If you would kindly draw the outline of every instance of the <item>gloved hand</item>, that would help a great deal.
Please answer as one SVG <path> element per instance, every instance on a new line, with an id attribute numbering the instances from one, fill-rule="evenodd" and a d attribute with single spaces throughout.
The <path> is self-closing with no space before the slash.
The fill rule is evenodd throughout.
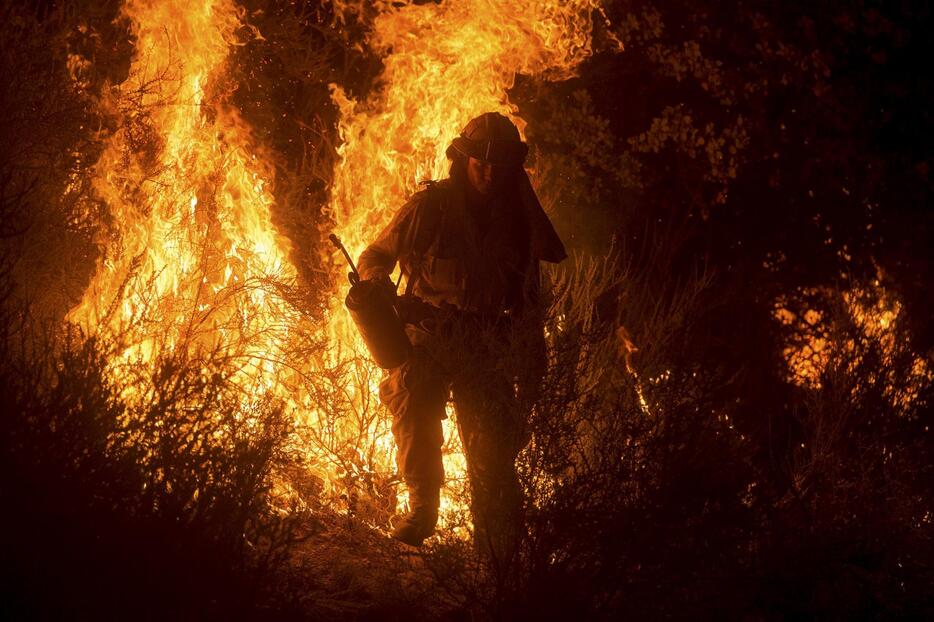
<path id="1" fill-rule="evenodd" d="M 370 279 L 369 280 L 375 284 L 387 297 L 395 298 L 396 294 L 396 286 L 387 274 L 383 274 Z"/>

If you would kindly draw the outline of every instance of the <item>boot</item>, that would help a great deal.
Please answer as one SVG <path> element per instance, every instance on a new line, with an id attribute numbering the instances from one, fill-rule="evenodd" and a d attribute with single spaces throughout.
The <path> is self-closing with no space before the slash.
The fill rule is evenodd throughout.
<path id="1" fill-rule="evenodd" d="M 440 503 L 440 489 L 429 491 L 420 491 L 414 487 L 410 487 L 410 511 L 395 527 L 392 533 L 393 538 L 411 546 L 417 547 L 433 533 L 438 519 L 438 511 Z"/>

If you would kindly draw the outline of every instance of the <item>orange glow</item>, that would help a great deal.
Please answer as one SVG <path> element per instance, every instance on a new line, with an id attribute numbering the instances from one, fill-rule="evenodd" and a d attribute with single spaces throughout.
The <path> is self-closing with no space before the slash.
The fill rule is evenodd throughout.
<path id="1" fill-rule="evenodd" d="M 129 78 L 110 93 L 102 104 L 118 117 L 119 125 L 93 171 L 95 191 L 105 200 L 113 223 L 114 238 L 106 248 L 82 301 L 70 313 L 68 318 L 90 332 L 119 339 L 124 354 L 111 362 L 113 376 L 123 385 L 127 400 L 148 398 L 145 383 L 127 380 L 129 366 L 151 366 L 159 353 L 210 353 L 229 358 L 234 381 L 243 391 L 243 414 L 246 418 L 255 400 L 271 394 L 296 411 L 309 400 L 289 388 L 289 343 L 295 331 L 303 329 L 301 313 L 282 298 L 280 285 L 293 283 L 296 273 L 288 258 L 288 241 L 277 233 L 271 221 L 273 168 L 228 98 L 235 85 L 226 80 L 228 48 L 236 42 L 240 19 L 233 1 L 130 0 L 123 8 L 138 38 Z"/>
<path id="2" fill-rule="evenodd" d="M 333 99 L 340 108 L 341 161 L 337 170 L 329 209 L 336 231 L 356 258 L 424 179 L 444 179 L 449 166 L 444 150 L 470 119 L 489 110 L 509 116 L 522 131 L 525 125 L 506 95 L 518 73 L 561 79 L 572 76 L 576 66 L 591 54 L 591 34 L 594 16 L 601 13 L 595 0 L 576 0 L 559 2 L 470 0 L 391 9 L 388 5 L 376 20 L 369 44 L 384 55 L 383 89 L 362 103 L 349 98 L 339 85 L 331 85 Z M 442 494 L 442 525 L 452 523 L 453 515 L 465 509 L 454 501 L 465 478 L 466 467 L 452 416 L 445 420 L 445 469 L 449 482 Z M 358 352 L 363 350 L 346 315 L 338 311 L 336 299 L 331 332 L 345 343 L 354 343 Z"/>
<path id="3" fill-rule="evenodd" d="M 337 277 L 332 306 L 322 324 L 314 325 L 282 292 L 297 276 L 288 258 L 289 243 L 272 225 L 274 168 L 229 99 L 234 87 L 226 72 L 230 46 L 239 44 L 240 13 L 233 0 L 128 0 L 123 11 L 134 23 L 137 44 L 129 78 L 102 103 L 112 108 L 121 123 L 93 171 L 95 189 L 108 205 L 114 232 L 84 298 L 68 317 L 89 332 L 121 337 L 125 351 L 111 362 L 115 378 L 128 365 L 152 365 L 159 351 L 220 351 L 236 361 L 234 379 L 243 389 L 245 414 L 257 396 L 273 394 L 311 430 L 329 426 L 327 447 L 305 444 L 308 468 L 337 494 L 349 475 L 329 451 L 351 446 L 354 458 L 388 482 L 395 468 L 387 414 L 377 404 L 378 370 L 366 361 L 365 351 L 342 306 L 346 281 Z M 524 127 L 507 95 L 518 72 L 553 79 L 567 78 L 590 53 L 593 18 L 601 14 L 596 0 L 499 2 L 477 0 L 416 6 L 381 3 L 368 44 L 384 57 L 383 88 L 364 101 L 352 101 L 338 84 L 330 87 L 341 112 L 339 160 L 327 209 L 337 232 L 355 258 L 424 179 L 445 177 L 447 165 L 443 149 L 473 115 L 499 110 Z M 337 388 L 353 406 L 347 420 L 325 422 L 323 406 L 304 380 L 342 361 L 354 360 L 351 385 Z M 330 348 L 316 360 L 291 354 L 290 343 L 303 332 L 322 336 Z M 454 486 L 464 481 L 465 465 L 450 426 L 446 468 Z M 464 509 L 446 496 L 444 517 Z M 141 387 L 126 382 L 125 396 L 132 401 Z M 336 275 L 346 272 L 339 257 L 331 257 Z M 355 6 L 335 2 L 339 11 L 353 11 Z M 328 497 L 339 510 L 339 494 Z"/>
<path id="4" fill-rule="evenodd" d="M 222 74 L 228 46 L 239 23 L 232 5 L 221 3 L 129 2 L 123 9 L 138 25 L 138 51 L 129 78 L 115 97 L 138 98 L 139 108 L 129 112 L 97 166 L 95 188 L 108 202 L 119 238 L 106 255 L 81 304 L 71 312 L 71 319 L 94 329 L 124 329 L 129 322 L 135 337 L 126 357 L 145 356 L 157 337 L 174 345 L 222 346 L 232 331 L 254 343 L 256 354 L 276 351 L 276 337 L 253 338 L 269 329 L 270 318 L 259 311 L 268 307 L 270 291 L 259 280 L 270 276 L 290 280 L 295 272 L 286 259 L 286 248 L 270 222 L 272 172 L 251 141 L 249 129 L 224 99 Z M 244 375 L 268 390 L 274 383 L 273 366 L 254 360 L 244 370 Z M 119 300 L 120 312 L 104 317 L 111 303 Z"/>
<path id="5" fill-rule="evenodd" d="M 793 328 L 798 337 L 795 343 L 784 348 L 783 353 L 788 364 L 789 380 L 799 386 L 814 389 L 821 388 L 821 378 L 835 353 L 835 347 L 851 355 L 856 351 L 856 345 L 851 338 L 841 344 L 833 341 L 831 333 L 832 325 L 815 309 L 807 309 L 800 318 L 783 306 L 786 301 L 780 300 L 772 314 L 781 324 Z M 856 288 L 843 292 L 841 296 L 845 312 L 861 334 L 861 338 L 878 345 L 884 359 L 891 360 L 897 349 L 896 336 L 892 329 L 894 323 L 902 312 L 902 305 L 894 294 L 888 291 L 877 280 L 863 288 Z M 886 396 L 894 407 L 904 407 L 916 399 L 922 386 L 934 377 L 934 373 L 922 357 L 916 357 L 912 371 L 912 381 L 907 389 L 898 392 L 891 386 L 886 388 Z M 818 294 L 817 290 L 807 290 L 808 295 Z"/>

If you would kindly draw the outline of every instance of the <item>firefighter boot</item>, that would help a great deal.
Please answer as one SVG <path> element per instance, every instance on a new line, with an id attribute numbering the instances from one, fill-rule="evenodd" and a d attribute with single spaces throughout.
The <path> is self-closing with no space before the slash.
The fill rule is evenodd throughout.
<path id="1" fill-rule="evenodd" d="M 415 487 L 410 487 L 410 511 L 396 526 L 393 531 L 392 537 L 406 544 L 416 547 L 420 546 L 423 540 L 430 536 L 433 532 L 438 519 L 438 511 L 440 503 L 440 491 L 437 487 L 428 491 L 420 490 Z"/>

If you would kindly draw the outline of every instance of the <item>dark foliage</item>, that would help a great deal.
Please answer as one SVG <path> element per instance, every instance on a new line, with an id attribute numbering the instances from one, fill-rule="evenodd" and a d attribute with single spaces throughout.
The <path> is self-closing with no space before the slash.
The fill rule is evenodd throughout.
<path id="1" fill-rule="evenodd" d="M 608 8 L 627 52 L 594 57 L 578 78 L 558 87 L 529 80 L 516 88 L 542 172 L 552 182 L 556 214 L 566 236 L 586 248 L 603 250 L 615 238 L 620 282 L 589 278 L 575 299 L 594 315 L 561 312 L 570 337 L 569 359 L 551 370 L 562 382 L 589 357 L 608 382 L 589 385 L 595 396 L 564 389 L 548 417 L 547 387 L 541 418 L 540 468 L 566 474 L 532 523 L 531 558 L 514 612 L 587 612 L 583 617 L 806 619 L 910 619 L 930 616 L 932 604 L 924 585 L 932 576 L 930 501 L 931 412 L 929 254 L 932 225 L 929 149 L 918 138 L 929 126 L 930 82 L 913 68 L 929 41 L 917 28 L 932 18 L 928 3 L 884 7 L 878 3 L 743 5 L 656 3 Z M 624 356 L 635 374 L 628 380 L 621 361 L 594 355 L 594 345 L 623 335 L 640 349 Z M 797 376 L 790 353 L 823 338 L 810 383 Z M 640 378 L 647 408 L 640 407 L 632 391 Z M 575 457 L 583 441 L 598 449 Z M 894 318 L 881 315 L 900 299 Z"/>
<path id="2" fill-rule="evenodd" d="M 271 512 L 266 500 L 269 470 L 285 462 L 281 447 L 291 427 L 273 404 L 261 408 L 252 422 L 240 419 L 220 373 L 202 375 L 210 360 L 164 360 L 152 382 L 153 393 L 147 402 L 131 407 L 110 378 L 106 362 L 112 354 L 105 344 L 73 334 L 29 344 L 29 356 L 19 347 L 23 334 L 7 334 L 3 338 L 0 385 L 6 398 L 0 437 L 2 444 L 2 529 L 8 535 L 3 568 L 3 615 L 18 619 L 92 618 L 121 619 L 128 617 L 213 619 L 252 611 L 294 537 L 295 517 L 284 519 Z"/>

